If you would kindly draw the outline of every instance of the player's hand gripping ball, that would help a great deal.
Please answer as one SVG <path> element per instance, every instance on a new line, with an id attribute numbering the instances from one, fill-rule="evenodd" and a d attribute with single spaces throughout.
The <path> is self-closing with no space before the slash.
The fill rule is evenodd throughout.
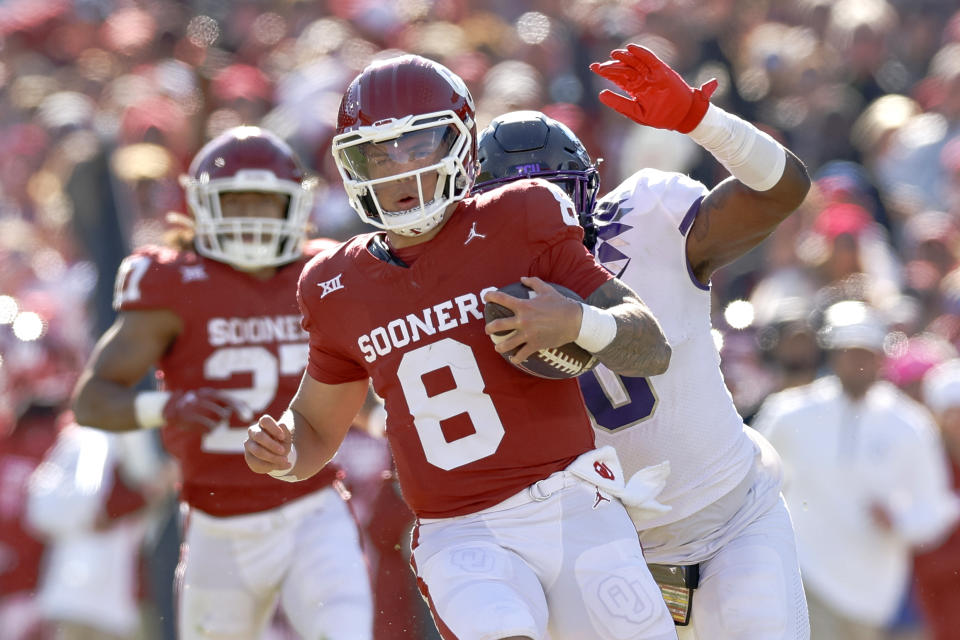
<path id="1" fill-rule="evenodd" d="M 578 376 L 596 365 L 596 357 L 572 341 L 557 347 L 539 350 L 520 363 L 515 363 L 511 358 L 520 347 L 501 354 L 510 364 L 529 374 L 542 378 L 555 379 L 565 379 Z M 484 305 L 485 323 L 501 318 L 511 317 L 515 314 L 505 306 L 490 301 Z M 537 294 L 519 281 L 500 288 L 499 291 L 520 299 L 529 299 Z M 552 283 L 547 283 L 564 296 L 579 302 L 583 301 L 579 295 L 563 286 Z M 502 331 L 489 335 L 495 344 L 507 339 L 514 331 Z"/>

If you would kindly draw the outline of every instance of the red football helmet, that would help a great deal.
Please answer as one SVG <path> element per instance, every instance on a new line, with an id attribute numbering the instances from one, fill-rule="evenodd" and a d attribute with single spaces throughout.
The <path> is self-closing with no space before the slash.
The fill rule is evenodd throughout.
<path id="1" fill-rule="evenodd" d="M 194 218 L 196 249 L 200 254 L 245 270 L 281 265 L 297 259 L 300 255 L 312 204 L 314 180 L 309 178 L 294 151 L 275 134 L 257 127 L 243 126 L 230 129 L 205 145 L 193 159 L 187 176 L 180 177 Z M 224 217 L 219 196 L 225 192 L 259 192 L 284 194 L 289 198 L 284 219 L 264 217 Z"/>
<path id="2" fill-rule="evenodd" d="M 372 225 L 402 235 L 415 236 L 434 228 L 440 221 L 447 207 L 468 194 L 476 175 L 476 131 L 474 102 L 463 80 L 441 64 L 419 56 L 405 55 L 372 63 L 354 79 L 343 96 L 338 116 L 337 134 L 333 140 L 333 154 L 351 204 L 362 219 Z M 383 196 L 377 193 L 377 188 L 392 182 L 406 182 L 415 179 L 419 203 L 402 210 L 388 210 L 381 202 Z M 426 192 L 424 178 L 434 171 L 439 179 L 432 192 Z"/>

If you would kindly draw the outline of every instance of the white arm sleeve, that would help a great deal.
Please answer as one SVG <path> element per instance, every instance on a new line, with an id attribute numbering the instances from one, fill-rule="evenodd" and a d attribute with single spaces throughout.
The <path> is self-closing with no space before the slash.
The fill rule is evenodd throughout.
<path id="1" fill-rule="evenodd" d="M 689 135 L 696 142 L 706 149 L 736 178 L 751 189 L 758 191 L 766 191 L 775 186 L 783 174 L 786 163 L 786 150 L 770 136 L 751 124 L 738 117 L 710 104 L 704 118 Z"/>

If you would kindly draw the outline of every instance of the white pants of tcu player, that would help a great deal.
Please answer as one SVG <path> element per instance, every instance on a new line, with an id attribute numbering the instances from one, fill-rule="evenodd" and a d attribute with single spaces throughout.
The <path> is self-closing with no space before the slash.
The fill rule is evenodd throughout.
<path id="1" fill-rule="evenodd" d="M 444 640 L 491 640 L 513 636 L 558 640 L 669 640 L 677 638 L 672 619 L 644 562 L 633 525 L 620 501 L 600 495 L 594 486 L 562 470 L 493 507 L 465 516 L 435 520 L 421 519 L 414 532 L 412 562 Z"/>
<path id="2" fill-rule="evenodd" d="M 677 627 L 680 640 L 810 640 L 807 605 L 801 580 L 794 532 L 788 510 L 780 492 L 782 478 L 777 455 L 761 436 L 751 433 L 759 449 L 752 470 L 735 489 L 700 511 L 678 522 L 640 532 L 647 562 L 669 564 L 700 564 L 699 586 L 694 592 L 689 626 Z"/>
<path id="3" fill-rule="evenodd" d="M 332 487 L 265 512 L 240 516 L 216 518 L 196 510 L 189 511 L 178 573 L 180 581 L 178 633 L 179 640 L 251 640 L 261 637 L 274 612 L 278 598 L 288 620 L 301 637 L 310 640 L 369 640 L 372 636 L 372 599 L 367 566 L 361 551 L 357 526 L 344 501 Z"/>

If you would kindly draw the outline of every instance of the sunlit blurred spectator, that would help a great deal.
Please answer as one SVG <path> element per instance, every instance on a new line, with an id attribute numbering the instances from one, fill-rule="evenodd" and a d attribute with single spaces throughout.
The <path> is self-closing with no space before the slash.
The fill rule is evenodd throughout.
<path id="1" fill-rule="evenodd" d="M 885 346 L 887 356 L 882 373 L 883 377 L 892 383 L 917 402 L 923 403 L 922 382 L 928 371 L 946 361 L 957 357 L 957 350 L 948 342 L 941 337 L 929 332 L 907 338 L 904 334 L 889 336 Z"/>
<path id="2" fill-rule="evenodd" d="M 82 316 L 73 316 L 58 307 L 58 301 L 42 293 L 36 281 L 25 280 L 18 282 L 22 296 L 0 296 L 0 635 L 16 640 L 42 638 L 42 614 L 37 592 L 40 585 L 43 556 L 47 548 L 45 539 L 27 524 L 29 479 L 57 437 L 58 417 L 66 404 L 81 361 L 78 345 L 73 340 L 81 341 L 86 337 Z M 29 267 L 20 275 L 33 274 L 36 279 L 36 271 Z M 80 331 L 78 337 L 70 328 Z"/>
<path id="3" fill-rule="evenodd" d="M 851 128 L 850 141 L 860 154 L 863 164 L 871 173 L 878 186 L 887 194 L 888 201 L 897 211 L 905 209 L 900 215 L 907 215 L 916 206 L 916 199 L 901 187 L 909 180 L 910 167 L 906 164 L 910 149 L 902 143 L 900 132 L 922 113 L 922 106 L 910 97 L 898 94 L 888 94 L 874 100 L 859 116 Z"/>
<path id="4" fill-rule="evenodd" d="M 842 301 L 827 308 L 822 337 L 833 373 L 807 385 L 769 396 L 752 425 L 767 437 L 783 459 L 785 478 L 783 491 L 797 532 L 799 558 L 810 612 L 811 637 L 819 640 L 884 639 L 886 627 L 894 620 L 908 587 L 912 547 L 933 542 L 945 534 L 960 516 L 960 500 L 949 491 L 949 473 L 943 448 L 928 411 L 879 377 L 886 327 L 876 311 L 859 301 Z"/>
<path id="5" fill-rule="evenodd" d="M 809 232 L 802 240 L 798 250 L 817 276 L 818 291 L 815 295 L 817 307 L 825 307 L 833 302 L 846 299 L 862 300 L 881 308 L 889 306 L 899 298 L 901 276 L 898 259 L 894 253 L 885 230 L 864 207 L 850 202 L 835 202 L 829 204 L 819 212 Z"/>
<path id="6" fill-rule="evenodd" d="M 943 310 L 941 285 L 943 278 L 957 266 L 957 251 L 960 246 L 960 224 L 948 214 L 940 211 L 926 211 L 912 215 L 901 228 L 901 254 L 904 264 L 904 288 L 918 303 L 917 329 L 922 329 L 935 319 Z"/>
<path id="7" fill-rule="evenodd" d="M 861 155 L 867 168 L 873 172 L 876 178 L 883 180 L 883 186 L 887 186 L 885 172 L 895 171 L 895 167 L 883 163 L 891 144 L 891 138 L 897 130 L 922 111 L 921 105 L 911 98 L 900 94 L 890 93 L 875 99 L 860 113 L 851 130 L 850 141 Z"/>
<path id="8" fill-rule="evenodd" d="M 801 297 L 787 297 L 772 303 L 773 307 L 764 314 L 757 337 L 757 343 L 773 376 L 772 391 L 774 392 L 811 383 L 818 375 L 823 359 L 822 352 L 817 341 L 817 323 L 816 312 L 810 299 Z"/>
<path id="9" fill-rule="evenodd" d="M 889 73 L 884 65 L 890 61 L 890 47 L 892 43 L 892 35 L 898 25 L 899 17 L 892 4 L 884 0 L 838 0 L 832 5 L 826 35 L 828 41 L 837 51 L 845 63 L 838 70 L 844 75 L 843 80 L 859 94 L 864 105 L 886 93 L 901 90 L 903 79 Z"/>

